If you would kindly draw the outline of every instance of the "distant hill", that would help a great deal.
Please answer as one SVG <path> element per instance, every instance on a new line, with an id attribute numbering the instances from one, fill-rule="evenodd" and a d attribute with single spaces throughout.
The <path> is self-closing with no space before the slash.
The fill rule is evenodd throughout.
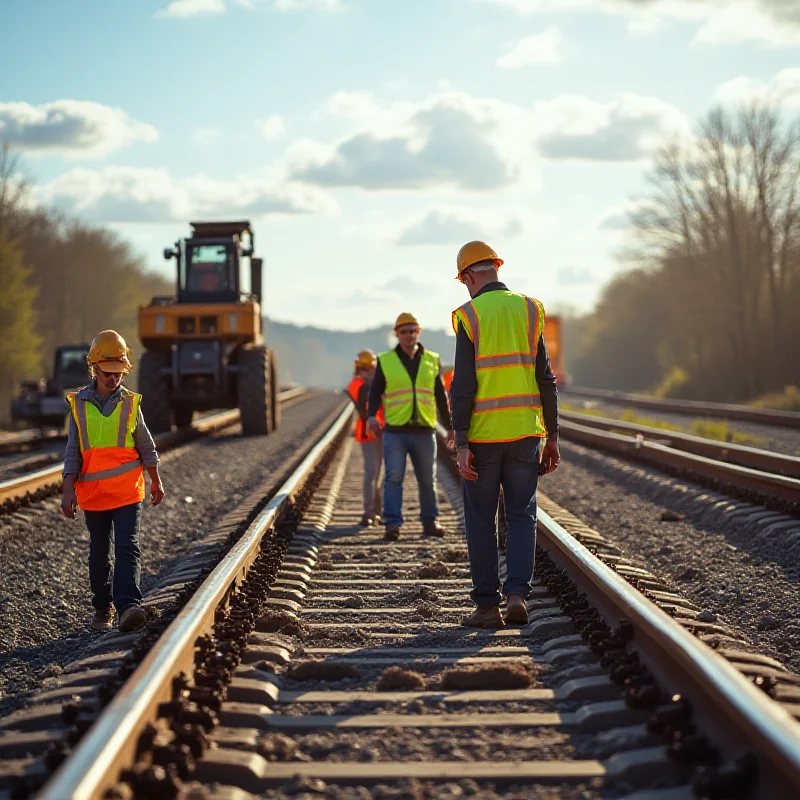
<path id="1" fill-rule="evenodd" d="M 354 358 L 361 349 L 370 349 L 379 354 L 397 344 L 391 327 L 385 326 L 358 332 L 349 332 L 275 322 L 265 318 L 264 322 L 266 343 L 278 353 L 281 381 L 292 381 L 303 386 L 326 388 L 343 388 L 352 376 Z M 424 346 L 441 354 L 443 364 L 452 364 L 456 338 L 442 330 L 426 330 L 422 332 L 421 341 Z"/>

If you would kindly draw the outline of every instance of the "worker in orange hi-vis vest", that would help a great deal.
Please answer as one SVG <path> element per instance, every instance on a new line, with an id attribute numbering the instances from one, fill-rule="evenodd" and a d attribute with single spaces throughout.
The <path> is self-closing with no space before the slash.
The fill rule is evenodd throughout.
<path id="1" fill-rule="evenodd" d="M 382 406 L 378 411 L 379 433 L 371 433 L 366 426 L 370 386 L 375 374 L 377 359 L 375 354 L 369 350 L 360 351 L 354 363 L 355 374 L 347 389 L 348 394 L 355 405 L 358 413 L 355 429 L 354 438 L 359 443 L 362 453 L 364 465 L 363 490 L 363 515 L 360 521 L 361 527 L 371 527 L 380 520 L 382 512 L 380 485 L 380 477 L 382 462 L 382 437 L 381 432 L 385 423 Z"/>
<path id="2" fill-rule="evenodd" d="M 122 380 L 132 370 L 131 352 L 117 331 L 107 330 L 99 333 L 92 342 L 86 361 L 93 379 L 90 385 L 67 395 L 71 413 L 63 471 L 62 512 L 74 520 L 78 506 L 82 509 L 90 537 L 89 560 L 90 583 L 95 614 L 91 627 L 97 631 L 111 628 L 116 607 L 120 632 L 127 633 L 141 627 L 148 619 L 141 606 L 139 528 L 145 490 L 144 469 L 151 478 L 151 503 L 158 506 L 164 496 L 164 488 L 158 472 L 158 455 L 140 408 L 141 396 L 122 386 Z M 111 564 L 110 551 L 112 529 L 114 538 L 115 566 Z"/>

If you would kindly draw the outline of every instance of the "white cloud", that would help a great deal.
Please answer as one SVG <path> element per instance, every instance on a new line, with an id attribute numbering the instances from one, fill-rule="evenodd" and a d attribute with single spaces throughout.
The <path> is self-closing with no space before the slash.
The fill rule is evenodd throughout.
<path id="1" fill-rule="evenodd" d="M 744 104 L 761 103 L 759 104 L 795 107 L 800 106 L 800 68 L 790 68 L 781 71 L 768 80 L 763 81 L 741 76 L 728 81 L 720 85 L 715 92 L 715 97 L 719 102 L 727 104 Z"/>
<path id="2" fill-rule="evenodd" d="M 209 145 L 219 140 L 222 134 L 221 129 L 214 127 L 199 127 L 195 129 L 192 137 L 195 142 L 202 145 Z"/>
<path id="3" fill-rule="evenodd" d="M 155 17 L 172 18 L 186 18 L 194 16 L 212 14 L 225 13 L 226 8 L 222 0 L 173 0 L 164 8 L 156 12 Z"/>
<path id="4" fill-rule="evenodd" d="M 345 7 L 341 0 L 274 0 L 273 6 L 276 10 L 285 11 L 319 10 L 330 12 L 338 12 L 343 11 Z"/>
<path id="5" fill-rule="evenodd" d="M 338 207 L 328 195 L 315 188 L 282 183 L 268 177 L 248 176 L 225 181 L 214 180 L 202 175 L 177 181 L 167 170 L 126 167 L 106 167 L 100 170 L 76 168 L 63 174 L 50 183 L 38 189 L 39 199 L 90 220 L 107 223 L 165 222 L 183 221 L 192 216 L 252 215 L 256 217 L 267 214 L 313 214 L 334 213 Z"/>
<path id="6" fill-rule="evenodd" d="M 556 27 L 550 26 L 541 33 L 524 38 L 510 45 L 506 52 L 497 61 L 497 66 L 502 69 L 515 70 L 534 64 L 551 64 L 560 62 L 562 58 L 561 50 L 562 40 L 562 34 Z"/>
<path id="7" fill-rule="evenodd" d="M 327 112 L 356 122 L 360 129 L 331 145 L 305 141 L 297 143 L 286 155 L 288 173 L 295 179 L 326 186 L 352 186 L 371 190 L 390 189 L 420 189 L 438 186 L 451 186 L 474 191 L 494 190 L 513 183 L 521 174 L 521 156 L 530 152 L 524 126 L 525 110 L 499 101 L 472 97 L 464 93 L 449 92 L 433 95 L 418 103 L 400 103 L 381 105 L 370 93 L 339 93 L 332 97 L 327 106 Z"/>
<path id="8" fill-rule="evenodd" d="M 507 239 L 518 236 L 534 227 L 541 227 L 542 222 L 518 210 L 504 209 L 494 209 L 490 210 L 452 206 L 438 206 L 430 209 L 427 213 L 406 225 L 395 235 L 395 243 L 402 245 L 459 245 L 474 239 L 491 240 Z"/>
<path id="9" fill-rule="evenodd" d="M 640 34 L 652 33 L 670 22 L 694 23 L 698 25 L 695 41 L 699 44 L 730 45 L 748 41 L 760 42 L 776 47 L 800 44 L 800 4 L 795 0 L 475 0 L 479 2 L 506 8 L 522 15 L 532 15 L 546 13 L 596 12 L 619 16 L 628 20 L 628 27 L 631 32 Z"/>
<path id="10" fill-rule="evenodd" d="M 265 139 L 271 140 L 279 138 L 285 133 L 286 128 L 285 123 L 282 117 L 278 115 L 273 115 L 265 120 L 258 120 L 256 123 L 258 130 Z"/>
<path id="11" fill-rule="evenodd" d="M 155 16 L 165 18 L 178 18 L 183 19 L 196 16 L 225 13 L 232 2 L 241 7 L 250 9 L 265 0 L 173 0 L 167 6 L 156 12 Z M 346 9 L 341 0 L 270 0 L 271 7 L 276 11 L 285 12 L 312 10 L 331 12 L 339 12 Z"/>
<path id="12" fill-rule="evenodd" d="M 59 100 L 37 106 L 22 102 L 0 103 L 0 140 L 23 151 L 60 153 L 72 156 L 97 157 L 137 141 L 153 142 L 158 138 L 157 130 L 150 125 L 131 119 L 124 111 L 94 102 L 70 100 Z"/>
<path id="13" fill-rule="evenodd" d="M 534 104 L 534 114 L 539 150 L 544 157 L 555 160 L 612 161 L 633 161 L 648 157 L 672 136 L 688 134 L 689 124 L 684 115 L 673 106 L 655 98 L 624 93 L 619 99 L 606 103 L 599 103 L 583 96 L 564 95 Z"/>

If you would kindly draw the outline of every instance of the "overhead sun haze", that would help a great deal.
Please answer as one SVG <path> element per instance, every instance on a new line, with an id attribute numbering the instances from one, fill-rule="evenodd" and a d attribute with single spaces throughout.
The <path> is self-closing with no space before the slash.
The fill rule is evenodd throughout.
<path id="1" fill-rule="evenodd" d="M 175 266 L 160 255 L 198 219 L 251 219 L 265 264 L 265 313 L 275 320 L 350 330 L 387 324 L 403 309 L 413 308 L 426 328 L 448 328 L 451 310 L 466 299 L 455 277 L 455 252 L 468 239 L 487 239 L 506 261 L 501 274 L 515 289 L 535 295 L 549 308 L 592 309 L 606 281 L 626 264 L 619 257 L 634 211 L 648 192 L 647 176 L 655 153 L 670 140 L 688 140 L 711 107 L 767 99 L 795 109 L 800 101 L 800 6 L 786 0 L 365 0 L 146 0 L 91 3 L 81 0 L 6 0 L 2 13 L 0 133 L 35 184 L 33 199 L 77 219 L 110 227 L 146 257 L 146 265 L 170 277 Z"/>

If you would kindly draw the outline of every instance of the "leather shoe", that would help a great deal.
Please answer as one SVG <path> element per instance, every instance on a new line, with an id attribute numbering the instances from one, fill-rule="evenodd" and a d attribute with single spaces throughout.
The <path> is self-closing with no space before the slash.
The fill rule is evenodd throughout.
<path id="1" fill-rule="evenodd" d="M 359 522 L 359 527 L 370 527 L 375 523 L 372 517 L 366 514 L 364 514 L 361 518 Z"/>
<path id="2" fill-rule="evenodd" d="M 502 615 L 498 607 L 492 607 L 488 608 L 478 608 L 466 617 L 462 618 L 461 625 L 468 627 L 497 629 L 505 627 Z"/>
<path id="3" fill-rule="evenodd" d="M 439 538 L 443 538 L 445 535 L 445 530 L 437 521 L 429 521 L 424 523 L 423 524 L 423 534 L 429 536 Z"/>
<path id="4" fill-rule="evenodd" d="M 518 595 L 511 595 L 507 601 L 507 607 L 505 620 L 506 624 L 517 625 L 528 625 L 528 615 L 526 606 L 523 598 Z"/>
<path id="5" fill-rule="evenodd" d="M 384 539 L 388 541 L 397 541 L 400 537 L 400 526 L 396 525 L 387 525 L 385 528 L 385 532 Z"/>

